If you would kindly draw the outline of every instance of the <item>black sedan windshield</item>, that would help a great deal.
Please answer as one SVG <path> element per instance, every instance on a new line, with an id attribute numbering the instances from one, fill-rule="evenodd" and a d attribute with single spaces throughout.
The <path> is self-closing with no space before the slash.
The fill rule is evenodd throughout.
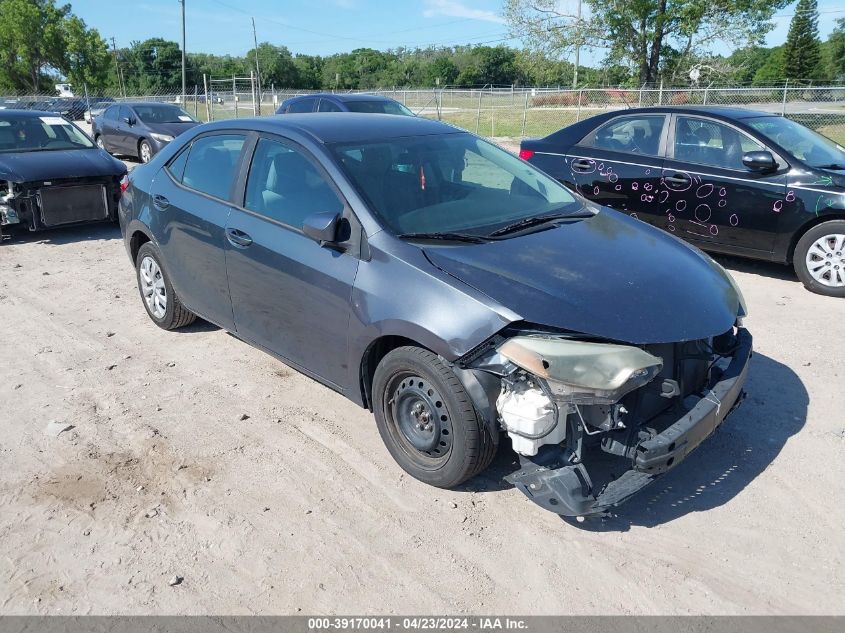
<path id="1" fill-rule="evenodd" d="M 333 151 L 358 189 L 369 202 L 373 210 L 394 234 L 472 233 L 478 235 L 488 235 L 494 230 L 521 220 L 551 214 L 578 214 L 584 208 L 566 188 L 530 165 L 493 145 L 469 134 L 445 134 L 340 144 L 333 146 Z"/>
<path id="2" fill-rule="evenodd" d="M 164 123 L 193 123 L 197 121 L 181 108 L 174 105 L 152 104 L 150 105 L 135 105 L 134 109 L 139 119 L 145 123 L 149 124 Z"/>
<path id="3" fill-rule="evenodd" d="M 95 147 L 90 139 L 80 130 L 70 122 L 55 114 L 54 116 L 30 116 L 18 118 L 0 119 L 0 153 L 86 149 Z"/>
<path id="4" fill-rule="evenodd" d="M 845 168 L 845 148 L 831 140 L 802 125 L 784 117 L 773 116 L 747 119 L 746 123 L 765 136 L 785 149 L 797 158 L 803 161 L 812 167 L 821 168 Z"/>

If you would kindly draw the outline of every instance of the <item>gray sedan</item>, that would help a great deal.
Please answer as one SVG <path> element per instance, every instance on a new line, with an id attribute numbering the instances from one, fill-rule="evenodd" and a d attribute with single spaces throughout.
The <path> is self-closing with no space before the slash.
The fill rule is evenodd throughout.
<path id="1" fill-rule="evenodd" d="M 93 120 L 92 133 L 98 146 L 113 154 L 137 157 L 142 163 L 146 163 L 175 138 L 199 124 L 195 119 L 179 106 L 168 104 L 148 102 L 114 104 L 110 106 L 98 117 Z"/>

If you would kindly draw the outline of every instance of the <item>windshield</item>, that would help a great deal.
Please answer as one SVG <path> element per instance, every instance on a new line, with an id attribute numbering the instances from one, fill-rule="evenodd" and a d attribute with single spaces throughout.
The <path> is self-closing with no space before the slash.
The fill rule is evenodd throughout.
<path id="1" fill-rule="evenodd" d="M 167 123 L 192 123 L 197 121 L 181 108 L 177 106 L 156 104 L 157 105 L 137 105 L 133 107 L 139 119 L 143 122 L 148 124 Z"/>
<path id="2" fill-rule="evenodd" d="M 0 120 L 0 153 L 84 149 L 93 148 L 94 144 L 83 132 L 70 122 L 59 116 L 43 116 L 37 117 L 13 119 L 9 120 Z"/>
<path id="3" fill-rule="evenodd" d="M 826 137 L 802 125 L 784 117 L 773 116 L 746 119 L 745 122 L 760 133 L 812 167 L 827 167 L 833 165 L 845 166 L 845 148 Z"/>
<path id="4" fill-rule="evenodd" d="M 387 101 L 376 100 L 372 101 L 349 101 L 345 104 L 350 112 L 363 113 L 377 113 L 399 115 L 413 116 L 412 112 L 400 103 L 393 101 Z"/>
<path id="5" fill-rule="evenodd" d="M 334 145 L 332 149 L 353 183 L 369 202 L 372 209 L 388 228 L 396 234 L 423 233 L 469 233 L 484 235 L 513 222 L 552 213 L 577 214 L 584 208 L 567 189 L 526 162 L 485 141 L 465 133 L 396 138 Z"/>

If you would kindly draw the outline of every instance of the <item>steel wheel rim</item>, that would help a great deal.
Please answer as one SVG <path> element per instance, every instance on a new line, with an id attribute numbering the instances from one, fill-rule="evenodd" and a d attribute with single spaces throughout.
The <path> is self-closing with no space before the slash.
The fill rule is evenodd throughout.
<path id="1" fill-rule="evenodd" d="M 166 313 L 167 305 L 167 298 L 166 287 L 164 283 L 162 272 L 155 259 L 149 256 L 145 256 L 142 260 L 140 265 L 139 274 L 142 294 L 148 309 L 153 316 L 158 320 L 163 319 Z"/>
<path id="2" fill-rule="evenodd" d="M 151 158 L 151 150 L 150 146 L 146 143 L 141 143 L 141 161 L 146 164 Z"/>
<path id="3" fill-rule="evenodd" d="M 442 396 L 430 380 L 412 373 L 400 373 L 392 378 L 386 391 L 386 403 L 385 410 L 389 423 L 403 450 L 424 467 L 433 468 L 441 466 L 449 457 L 452 447 L 453 430 L 450 415 L 446 407 Z"/>
<path id="4" fill-rule="evenodd" d="M 812 278 L 818 283 L 826 287 L 837 288 L 845 287 L 845 234 L 830 234 L 819 238 L 809 247 L 805 260 L 806 267 Z"/>

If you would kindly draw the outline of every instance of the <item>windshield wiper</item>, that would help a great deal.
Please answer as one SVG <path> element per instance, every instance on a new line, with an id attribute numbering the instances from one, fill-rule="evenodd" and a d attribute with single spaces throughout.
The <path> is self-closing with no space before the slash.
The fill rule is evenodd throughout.
<path id="1" fill-rule="evenodd" d="M 482 243 L 486 241 L 483 237 L 468 234 L 445 232 L 432 232 L 430 233 L 421 232 L 417 233 L 406 233 L 397 235 L 399 238 L 408 239 L 426 239 L 433 240 L 456 241 L 472 243 Z"/>
<path id="2" fill-rule="evenodd" d="M 845 165 L 840 164 L 836 163 L 831 163 L 833 164 L 821 165 L 816 166 L 816 168 L 824 169 L 839 170 L 845 170 Z"/>
<path id="3" fill-rule="evenodd" d="M 556 220 L 569 219 L 575 219 L 593 217 L 593 213 L 571 213 L 567 214 L 559 213 L 550 214 L 525 218 L 500 228 L 490 233 L 488 237 L 496 237 L 516 232 L 521 230 L 551 222 Z"/>

